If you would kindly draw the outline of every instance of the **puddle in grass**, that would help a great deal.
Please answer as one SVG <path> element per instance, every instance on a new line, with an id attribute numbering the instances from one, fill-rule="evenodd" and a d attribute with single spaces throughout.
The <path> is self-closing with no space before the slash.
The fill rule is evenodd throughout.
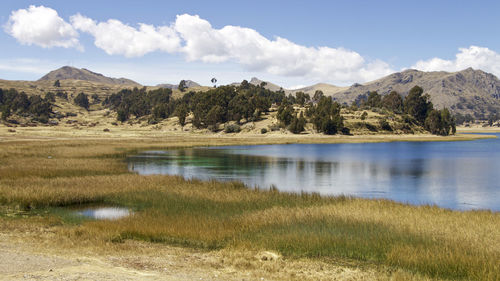
<path id="1" fill-rule="evenodd" d="M 131 215 L 133 213 L 129 209 L 120 207 L 96 207 L 92 208 L 87 208 L 82 210 L 76 211 L 76 214 L 83 216 L 87 218 L 99 220 L 114 220 L 123 218 Z"/>

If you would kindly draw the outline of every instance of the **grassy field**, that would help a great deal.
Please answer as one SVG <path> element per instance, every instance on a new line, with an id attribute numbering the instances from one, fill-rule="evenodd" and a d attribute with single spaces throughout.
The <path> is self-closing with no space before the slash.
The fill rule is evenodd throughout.
<path id="1" fill-rule="evenodd" d="M 240 183 L 227 183 L 187 180 L 173 176 L 140 176 L 128 172 L 124 157 L 141 150 L 206 145 L 254 144 L 297 141 L 283 139 L 231 138 L 172 136 L 168 138 L 154 139 L 128 138 L 46 140 L 26 141 L 11 139 L 0 143 L 0 226 L 8 225 L 11 230 L 23 229 L 34 223 L 51 229 L 54 234 L 51 240 L 60 247 L 74 247 L 77 243 L 98 249 L 108 248 L 134 240 L 212 251 L 222 250 L 237 253 L 241 251 L 275 251 L 288 260 L 306 259 L 312 263 L 319 262 L 342 264 L 354 267 L 376 268 L 380 275 L 396 279 L 500 280 L 500 214 L 487 211 L 452 211 L 430 206 L 410 206 L 386 200 L 370 200 L 346 197 L 324 197 L 314 194 L 291 194 L 268 190 L 249 189 Z M 114 221 L 93 221 L 73 216 L 63 208 L 85 204 L 118 205 L 133 209 L 133 216 Z M 329 141 L 318 137 L 317 142 Z M 71 241 L 70 245 L 58 241 Z"/>

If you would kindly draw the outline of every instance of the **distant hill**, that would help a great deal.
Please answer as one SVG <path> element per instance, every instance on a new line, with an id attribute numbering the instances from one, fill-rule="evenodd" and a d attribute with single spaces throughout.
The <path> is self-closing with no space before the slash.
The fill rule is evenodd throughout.
<path id="1" fill-rule="evenodd" d="M 286 90 L 287 94 L 289 92 L 294 93 L 299 92 L 303 92 L 308 94 L 312 97 L 317 90 L 322 91 L 324 94 L 329 95 L 333 95 L 342 91 L 346 90 L 348 87 L 341 87 L 325 83 L 320 83 L 309 86 L 297 89 L 290 90 Z"/>
<path id="2" fill-rule="evenodd" d="M 186 82 L 186 87 L 188 88 L 201 87 L 201 85 L 191 80 L 185 80 Z M 178 88 L 178 84 L 174 85 L 175 84 L 158 84 L 157 87 L 173 89 L 177 89 Z"/>
<path id="3" fill-rule="evenodd" d="M 434 105 L 438 108 L 446 107 L 450 109 L 454 112 L 465 114 L 471 114 L 477 118 L 482 118 L 487 117 L 490 113 L 500 112 L 500 81 L 495 75 L 479 70 L 475 70 L 471 68 L 466 69 L 458 72 L 425 72 L 411 69 L 395 73 L 374 81 L 363 84 L 355 84 L 344 90 L 331 94 L 336 100 L 350 104 L 356 99 L 368 94 L 371 91 L 376 91 L 382 95 L 387 94 L 393 90 L 405 96 L 411 88 L 417 85 L 423 88 L 425 93 L 429 94 Z"/>
<path id="4" fill-rule="evenodd" d="M 283 88 L 279 86 L 270 82 L 261 80 L 255 77 L 254 77 L 248 82 L 251 84 L 255 85 L 259 85 L 263 82 L 264 82 L 267 84 L 263 87 L 266 89 L 273 91 L 278 91 Z"/>
<path id="5" fill-rule="evenodd" d="M 113 78 L 107 77 L 99 73 L 96 73 L 86 69 L 81 69 L 69 66 L 65 66 L 50 72 L 37 81 L 58 80 L 80 80 L 85 81 L 96 82 L 105 84 L 120 85 L 129 85 L 142 86 L 136 82 L 129 79 L 123 78 Z"/>

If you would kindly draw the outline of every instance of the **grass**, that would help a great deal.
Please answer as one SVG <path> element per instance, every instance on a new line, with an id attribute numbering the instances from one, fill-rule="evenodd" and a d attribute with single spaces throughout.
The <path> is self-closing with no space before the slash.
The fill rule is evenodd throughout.
<path id="1" fill-rule="evenodd" d="M 0 184 L 1 224 L 9 220 L 8 227 L 22 229 L 35 221 L 52 228 L 58 237 L 92 245 L 98 249 L 110 244 L 118 244 L 130 239 L 208 250 L 223 249 L 231 251 L 248 250 L 270 250 L 278 252 L 287 258 L 353 263 L 357 266 L 374 266 L 382 271 L 407 273 L 406 277 L 457 280 L 500 280 L 500 214 L 487 211 L 452 211 L 430 206 L 410 206 L 386 200 L 372 200 L 344 197 L 322 197 L 316 194 L 297 194 L 283 193 L 272 190 L 256 190 L 247 188 L 242 183 L 189 180 L 174 176 L 141 176 L 129 173 L 123 156 L 142 150 L 217 144 L 264 143 L 258 140 L 196 138 L 189 140 L 173 137 L 166 140 L 64 140 L 33 142 L 0 142 Z M 114 221 L 80 220 L 66 214 L 60 207 L 85 205 L 91 203 L 127 206 L 135 211 L 132 216 Z M 15 211 L 22 214 L 13 219 L 5 214 Z"/>

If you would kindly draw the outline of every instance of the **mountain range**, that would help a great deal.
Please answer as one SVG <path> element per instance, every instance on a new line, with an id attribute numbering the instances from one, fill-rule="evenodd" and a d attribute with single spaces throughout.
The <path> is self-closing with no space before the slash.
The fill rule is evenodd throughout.
<path id="1" fill-rule="evenodd" d="M 382 95 L 395 91 L 405 96 L 411 88 L 417 85 L 423 88 L 425 93 L 429 95 L 435 107 L 439 108 L 446 107 L 455 113 L 470 114 L 477 118 L 486 118 L 491 114 L 500 112 L 500 81 L 495 75 L 470 68 L 456 72 L 425 72 L 412 69 L 394 73 L 374 81 L 362 84 L 356 83 L 346 88 L 324 83 L 320 83 L 298 89 L 284 89 L 280 86 L 267 81 L 263 81 L 255 77 L 248 82 L 255 85 L 260 85 L 265 82 L 265 88 L 275 91 L 282 89 L 288 94 L 294 94 L 299 91 L 307 93 L 311 96 L 318 90 L 342 104 L 350 104 L 356 100 L 362 99 L 367 96 L 369 92 L 376 91 Z M 64 80 L 70 80 L 87 81 L 123 87 L 143 86 L 132 80 L 124 78 L 112 78 L 84 69 L 65 66 L 47 74 L 37 81 Z M 187 87 L 200 87 L 200 84 L 190 80 L 186 80 Z M 178 85 L 172 84 L 160 84 L 155 86 L 176 89 Z M 233 83 L 230 85 L 238 85 L 241 83 Z"/>

